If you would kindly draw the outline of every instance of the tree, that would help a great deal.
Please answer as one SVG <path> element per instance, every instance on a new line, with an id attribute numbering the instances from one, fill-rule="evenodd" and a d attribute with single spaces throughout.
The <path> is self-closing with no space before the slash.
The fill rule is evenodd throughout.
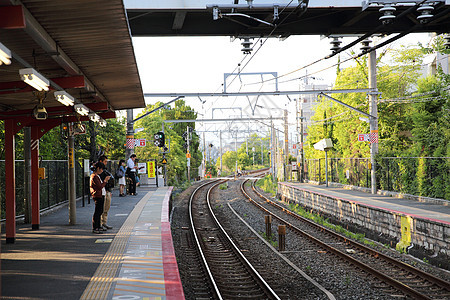
<path id="1" fill-rule="evenodd" d="M 186 106 L 184 100 L 176 100 L 174 109 L 168 109 L 171 107 L 164 108 L 157 111 L 136 122 L 135 126 L 145 128 L 134 136 L 137 138 L 145 138 L 148 142 L 145 148 L 136 147 L 135 152 L 139 159 L 144 160 L 156 159 L 160 165 L 162 159 L 162 153 L 160 153 L 160 149 L 153 144 L 154 136 L 156 132 L 161 131 L 163 120 L 168 120 L 175 119 L 180 120 L 184 119 L 188 120 L 197 118 L 197 114 L 188 106 Z M 192 128 L 195 128 L 195 123 L 189 123 L 165 123 L 164 128 L 166 145 L 171 151 L 165 155 L 167 162 L 167 167 L 168 183 L 174 185 L 178 185 L 187 179 L 187 166 L 186 153 L 184 147 L 184 141 L 182 136 L 186 129 L 187 124 Z M 191 170 L 198 169 L 202 159 L 202 155 L 198 149 L 198 137 L 196 133 L 192 131 L 190 144 L 191 156 Z M 154 109 L 162 105 L 160 102 L 153 105 L 148 105 L 142 113 L 143 114 Z"/>

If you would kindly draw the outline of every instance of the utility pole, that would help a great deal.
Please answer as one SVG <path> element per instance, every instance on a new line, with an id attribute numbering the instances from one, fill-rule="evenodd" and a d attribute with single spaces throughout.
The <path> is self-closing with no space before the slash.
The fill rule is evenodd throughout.
<path id="1" fill-rule="evenodd" d="M 264 166 L 264 162 L 263 151 L 263 140 L 261 137 L 261 165 Z"/>
<path id="2" fill-rule="evenodd" d="M 304 146 L 304 119 L 305 119 L 303 115 L 303 105 L 304 104 L 300 103 L 300 124 L 301 128 L 300 132 L 301 152 L 301 166 L 300 181 L 303 182 L 304 182 L 305 176 L 304 172 L 305 168 Z"/>
<path id="3" fill-rule="evenodd" d="M 187 150 L 187 172 L 188 182 L 190 182 L 190 137 L 189 126 L 187 126 L 186 132 Z"/>
<path id="4" fill-rule="evenodd" d="M 237 130 L 235 133 L 235 155 L 236 159 L 235 164 L 235 176 L 236 178 L 238 167 L 238 161 L 237 146 Z"/>
<path id="5" fill-rule="evenodd" d="M 207 168 L 206 161 L 206 145 L 205 134 L 203 131 L 203 149 L 204 165 L 204 172 L 203 177 L 205 177 L 206 173 L 206 166 Z"/>
<path id="6" fill-rule="evenodd" d="M 372 117 L 370 119 L 370 131 L 371 153 L 371 194 L 377 194 L 376 169 L 376 162 L 375 157 L 378 153 L 378 123 L 377 100 L 378 92 L 371 92 L 369 95 L 369 113 Z M 369 74 L 369 88 L 377 89 L 377 77 L 376 64 L 376 51 L 374 50 L 369 53 L 369 64 L 368 68 Z"/>
<path id="7" fill-rule="evenodd" d="M 219 131 L 220 148 L 220 174 L 222 177 L 222 131 Z"/>
<path id="8" fill-rule="evenodd" d="M 288 111 L 286 108 L 284 111 L 284 150 L 285 154 L 284 159 L 284 179 L 282 180 L 286 181 L 288 178 L 288 173 L 287 175 L 289 160 L 289 152 L 288 125 Z"/>
<path id="9" fill-rule="evenodd" d="M 76 179 L 75 174 L 75 164 L 74 141 L 74 136 L 71 132 L 68 136 L 68 158 L 69 188 L 69 225 L 76 225 L 76 200 L 75 179 Z"/>
<path id="10" fill-rule="evenodd" d="M 126 142 L 126 159 L 128 159 L 134 152 L 134 132 L 133 113 L 133 109 L 127 109 L 127 123 Z"/>
<path id="11" fill-rule="evenodd" d="M 273 182 L 277 181 L 276 180 L 276 164 L 275 160 L 276 156 L 275 150 L 276 152 L 275 141 L 275 136 L 273 120 L 271 120 L 271 160 L 271 165 L 273 177 Z"/>

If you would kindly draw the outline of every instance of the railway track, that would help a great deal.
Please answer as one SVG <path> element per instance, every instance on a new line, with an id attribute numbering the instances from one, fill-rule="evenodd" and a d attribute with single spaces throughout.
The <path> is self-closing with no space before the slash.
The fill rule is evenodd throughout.
<path id="1" fill-rule="evenodd" d="M 219 223 L 212 210 L 209 199 L 211 190 L 226 180 L 219 180 L 206 183 L 198 187 L 191 195 L 189 205 L 189 212 L 192 232 L 199 256 L 203 266 L 203 274 L 208 277 L 205 281 L 210 282 L 210 297 L 217 299 L 280 299 L 276 294 L 244 256 Z M 205 297 L 205 291 L 203 288 L 201 297 Z"/>
<path id="2" fill-rule="evenodd" d="M 349 239 L 290 211 L 285 207 L 274 202 L 267 198 L 256 190 L 254 184 L 256 180 L 253 180 L 251 189 L 245 185 L 245 180 L 241 185 L 241 190 L 248 199 L 259 208 L 271 215 L 276 219 L 301 236 L 315 245 L 307 247 L 317 247 L 338 257 L 379 279 L 377 287 L 382 289 L 386 293 L 390 294 L 396 297 L 408 297 L 414 299 L 450 299 L 450 283 L 429 274 L 402 262 L 394 259 L 362 244 Z"/>

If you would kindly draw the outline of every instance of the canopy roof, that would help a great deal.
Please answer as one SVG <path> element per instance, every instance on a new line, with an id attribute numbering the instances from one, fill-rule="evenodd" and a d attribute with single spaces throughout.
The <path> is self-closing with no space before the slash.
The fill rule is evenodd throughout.
<path id="1" fill-rule="evenodd" d="M 20 69 L 32 67 L 45 77 L 51 80 L 51 90 L 47 93 L 43 103 L 44 107 L 62 106 L 55 99 L 53 91 L 63 89 L 76 99 L 76 102 L 86 104 L 98 102 L 107 102 L 109 111 L 132 108 L 144 107 L 145 104 L 124 7 L 121 0 L 102 1 L 98 0 L 54 0 L 50 1 L 32 0 L 14 1 L 0 0 L 0 42 L 12 51 L 13 57 L 11 65 L 0 65 L 0 112 L 18 110 L 22 112 L 33 109 L 39 102 L 36 91 L 21 80 L 19 74 Z"/>

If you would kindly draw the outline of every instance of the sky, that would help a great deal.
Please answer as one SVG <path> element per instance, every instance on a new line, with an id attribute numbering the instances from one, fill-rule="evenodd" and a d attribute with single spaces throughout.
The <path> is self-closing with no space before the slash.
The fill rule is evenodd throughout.
<path id="1" fill-rule="evenodd" d="M 307 68 L 303 67 L 330 54 L 330 39 L 317 36 L 292 36 L 283 41 L 274 38 L 254 40 L 258 45 L 254 47 L 253 53 L 245 57 L 241 50 L 241 40 L 232 40 L 228 37 L 133 37 L 133 44 L 144 93 L 222 92 L 225 73 L 237 72 L 240 68 L 242 73 L 263 72 L 277 72 L 280 77 L 278 90 L 297 90 L 303 88 L 304 79 L 295 79 L 310 73 L 315 79 L 309 78 L 309 84 L 332 85 L 336 76 L 337 55 Z M 246 114 L 253 114 L 248 102 L 254 104 L 255 98 L 237 97 L 200 98 L 185 98 L 186 104 L 199 111 L 199 118 L 211 119 L 214 107 L 214 118 L 233 118 L 239 116 L 241 110 Z M 289 109 L 289 122 L 295 129 L 295 104 L 285 96 L 273 96 L 258 99 L 258 104 L 270 109 L 257 109 L 254 116 L 280 116 L 284 108 Z M 231 77 L 227 82 L 227 91 L 275 91 L 274 80 L 260 84 L 261 77 L 256 75 L 243 75 L 239 77 Z M 395 42 L 391 47 L 410 44 L 427 43 L 430 39 L 428 34 L 411 34 Z M 240 123 L 230 124 L 219 124 L 205 123 L 196 125 L 198 130 L 227 130 L 231 127 L 245 130 L 249 125 Z M 168 102 L 174 97 L 160 98 L 145 97 L 146 104 L 152 104 L 158 101 Z M 218 133 L 206 132 L 205 140 L 218 140 Z M 341 61 L 349 57 L 349 52 L 345 52 L 340 55 Z M 341 46 L 350 42 L 354 38 L 345 38 Z M 225 107 L 240 107 L 241 109 L 220 109 Z M 340 66 L 344 68 L 354 63 L 349 62 Z M 352 48 L 359 53 L 360 44 Z M 265 127 L 255 123 L 253 129 Z M 271 75 L 264 75 L 263 80 L 271 79 Z M 245 138 L 245 133 L 241 133 L 240 139 Z M 135 109 L 135 116 L 140 111 Z"/>

